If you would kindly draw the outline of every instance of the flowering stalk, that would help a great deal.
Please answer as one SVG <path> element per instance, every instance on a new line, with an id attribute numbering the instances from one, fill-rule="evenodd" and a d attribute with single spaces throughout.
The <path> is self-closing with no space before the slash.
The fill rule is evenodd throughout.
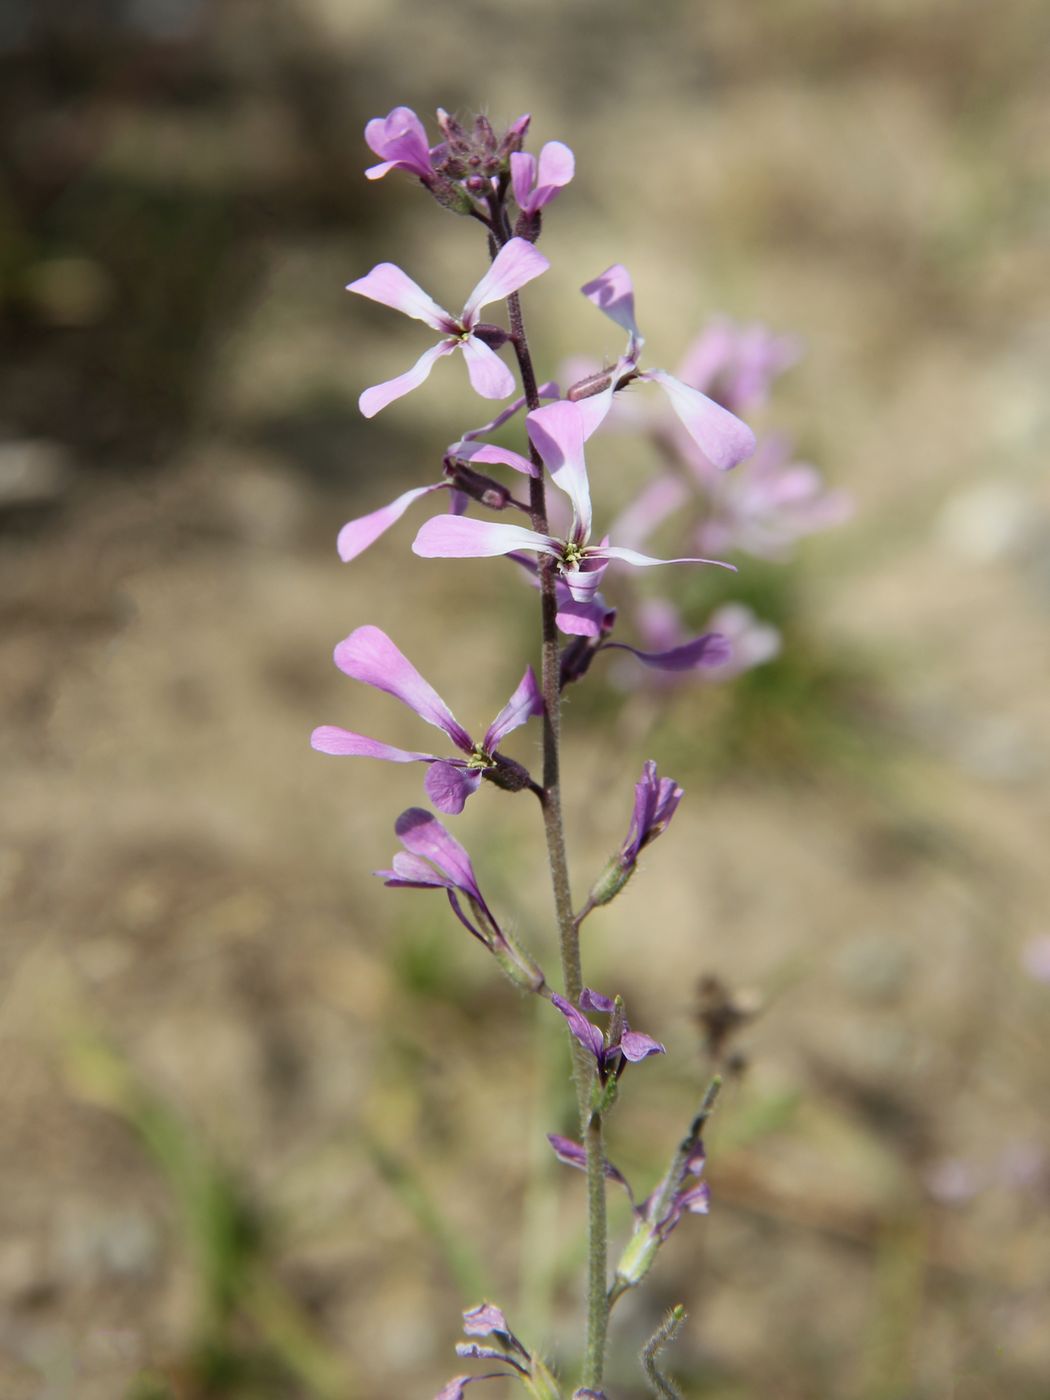
<path id="1" fill-rule="evenodd" d="M 582 1375 L 573 1400 L 602 1400 L 608 1318 L 616 1299 L 646 1278 L 657 1253 L 683 1215 L 707 1213 L 702 1133 L 719 1088 L 714 1080 L 658 1187 L 641 1202 L 605 1153 L 605 1125 L 628 1067 L 665 1052 L 660 1041 L 629 1026 L 623 998 L 584 986 L 580 931 L 585 918 L 620 895 L 637 870 L 640 857 L 671 822 L 684 791 L 649 759 L 642 768 L 627 836 L 574 913 L 561 796 L 561 694 L 566 686 L 584 681 L 596 656 L 615 647 L 667 682 L 742 665 L 731 639 L 715 629 L 689 638 L 670 603 L 643 599 L 637 609 L 643 647 L 613 637 L 619 613 L 599 592 L 609 566 L 649 569 L 664 564 L 736 566 L 694 552 L 707 537 L 733 548 L 784 538 L 822 516 L 816 477 L 769 448 L 747 490 L 725 496 L 675 559 L 654 558 L 634 547 L 689 498 L 680 476 L 656 478 L 606 535 L 592 538 L 593 516 L 585 444 L 623 416 L 623 388 L 653 383 L 662 391 L 672 418 L 642 420 L 649 437 L 714 499 L 713 483 L 756 449 L 755 435 L 735 414 L 742 402 L 762 399 L 769 381 L 791 358 L 791 347 L 758 332 L 737 336 L 724 326 L 690 356 L 678 375 L 641 365 L 644 338 L 636 322 L 632 278 L 618 263 L 584 285 L 583 294 L 628 335 L 617 363 L 588 373 L 562 393 L 555 383 L 540 384 L 527 335 L 519 291 L 551 266 L 537 248 L 547 208 L 574 176 L 573 154 L 561 142 L 548 142 L 536 158 L 523 150 L 530 119 L 522 116 L 500 136 L 483 115 L 468 124 L 438 110 L 442 139 L 432 146 L 416 113 L 402 106 L 368 123 L 365 139 L 380 161 L 365 172 L 374 181 L 396 171 L 415 179 L 444 208 L 484 226 L 490 263 L 458 314 L 450 313 L 397 266 L 381 262 L 347 288 L 422 322 L 440 336 L 406 373 L 362 391 L 359 408 L 369 418 L 424 384 L 438 360 L 460 352 L 472 387 L 485 400 L 508 399 L 517 385 L 500 352 L 512 350 L 522 392 L 480 428 L 467 429 L 443 454 L 440 476 L 343 525 L 336 547 L 349 563 L 390 531 L 418 503 L 447 490 L 448 510 L 423 522 L 411 548 L 421 558 L 510 558 L 539 596 L 540 679 L 529 666 L 501 711 L 477 740 L 385 632 L 373 625 L 357 626 L 335 649 L 335 662 L 348 677 L 393 696 L 445 736 L 445 754 L 406 750 L 331 724 L 314 730 L 312 745 L 322 753 L 425 765 L 425 792 L 441 813 L 455 817 L 484 783 L 510 793 L 528 790 L 540 800 L 558 934 L 561 990 L 554 990 L 536 957 L 501 922 L 486 900 L 469 853 L 431 812 L 414 807 L 402 812 L 394 827 L 403 848 L 378 875 L 393 889 L 443 890 L 453 914 L 519 990 L 550 1002 L 570 1033 L 580 1141 L 549 1135 L 558 1160 L 586 1173 L 588 1233 L 587 1329 Z M 463 1314 L 467 1340 L 458 1354 L 497 1365 L 485 1374 L 456 1376 L 437 1400 L 461 1400 L 468 1386 L 499 1376 L 513 1376 L 535 1400 L 565 1400 L 555 1373 L 511 1331 L 499 1308 L 487 1302 Z M 628 1191 L 635 1227 L 608 1284 L 607 1183 Z M 534 716 L 543 724 L 541 781 L 501 746 Z M 675 1393 L 656 1368 L 655 1355 L 682 1323 L 678 1309 L 645 1349 L 649 1381 Z M 486 439 L 524 410 L 527 455 Z M 571 508 L 571 523 L 551 529 L 547 480 Z M 505 467 L 528 479 L 528 501 L 488 473 Z M 505 300 L 509 327 L 480 320 L 483 307 Z M 791 526 L 779 531 L 770 514 L 796 507 Z M 733 637 L 746 637 L 749 623 L 737 619 Z M 763 652 L 752 637 L 751 658 Z"/>

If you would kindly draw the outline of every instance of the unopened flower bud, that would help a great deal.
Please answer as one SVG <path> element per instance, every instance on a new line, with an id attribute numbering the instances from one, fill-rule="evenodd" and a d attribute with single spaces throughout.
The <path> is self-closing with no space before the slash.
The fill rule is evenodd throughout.
<path id="1" fill-rule="evenodd" d="M 479 322 L 473 327 L 473 334 L 494 350 L 498 350 L 511 338 L 509 333 L 505 328 L 491 323 Z"/>
<path id="2" fill-rule="evenodd" d="M 454 457 L 448 457 L 445 462 L 445 474 L 456 489 L 490 509 L 497 510 L 505 509 L 512 499 L 512 493 L 505 485 L 473 469 Z"/>
<path id="3" fill-rule="evenodd" d="M 468 215 L 474 212 L 475 204 L 468 192 L 459 184 L 445 175 L 439 175 L 432 178 L 427 184 L 430 191 L 439 204 L 457 214 Z"/>

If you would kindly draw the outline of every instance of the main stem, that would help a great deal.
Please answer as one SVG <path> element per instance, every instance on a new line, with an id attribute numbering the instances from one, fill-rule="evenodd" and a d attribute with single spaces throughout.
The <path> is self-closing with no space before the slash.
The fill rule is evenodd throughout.
<path id="1" fill-rule="evenodd" d="M 566 999 L 578 1004 L 583 988 L 578 926 L 573 913 L 561 800 L 560 775 L 560 728 L 561 694 L 558 632 L 556 623 L 555 560 L 547 555 L 540 556 L 539 575 L 541 597 L 543 722 L 543 819 L 559 935 L 560 955 Z M 586 1050 L 571 1037 L 574 1079 L 581 1131 L 587 1154 L 588 1232 L 588 1323 L 583 1384 L 596 1389 L 602 1382 L 608 1321 L 606 1189 L 601 1115 L 591 1111 L 591 1091 L 594 1069 Z M 517 292 L 507 297 L 512 339 L 529 411 L 540 407 L 537 382 Z M 542 460 L 530 440 L 529 452 L 537 473 L 530 479 L 530 513 L 533 529 L 545 534 L 549 531 Z M 493 211 L 494 244 L 501 247 L 510 237 L 503 210 Z"/>

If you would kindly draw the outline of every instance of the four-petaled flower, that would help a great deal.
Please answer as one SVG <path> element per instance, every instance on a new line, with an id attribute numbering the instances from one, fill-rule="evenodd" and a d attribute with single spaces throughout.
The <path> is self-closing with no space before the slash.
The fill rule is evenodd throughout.
<path id="1" fill-rule="evenodd" d="M 608 542 L 608 538 L 596 545 L 589 544 L 593 520 L 584 452 L 585 424 L 580 404 L 565 400 L 536 409 L 526 417 L 529 435 L 556 485 L 570 497 L 574 516 L 568 538 L 559 539 L 525 527 L 450 515 L 433 517 L 420 528 L 412 547 L 415 553 L 424 557 L 488 557 L 526 551 L 554 557 L 574 601 L 586 603 L 593 599 L 608 563 L 615 559 L 643 567 L 667 563 L 709 563 L 733 570 L 733 566 L 722 561 L 695 557 L 662 560 Z"/>
<path id="2" fill-rule="evenodd" d="M 486 774 L 503 786 L 518 788 L 530 785 L 527 773 L 519 765 L 497 753 L 498 745 L 514 730 L 543 711 L 543 699 L 531 667 L 527 667 L 518 687 L 488 728 L 481 743 L 476 743 L 458 722 L 446 704 L 381 629 L 368 625 L 357 629 L 335 647 L 335 664 L 348 676 L 394 696 L 425 720 L 443 731 L 466 758 L 447 758 L 423 752 L 407 751 L 335 726 L 320 726 L 312 732 L 311 744 L 316 750 L 333 755 L 374 757 L 397 763 L 422 762 L 429 765 L 424 786 L 438 809 L 451 815 L 461 811 Z"/>
<path id="3" fill-rule="evenodd" d="M 437 360 L 459 349 L 463 352 L 472 386 L 483 398 L 502 399 L 514 392 L 515 381 L 511 372 L 484 338 L 485 334 L 501 343 L 508 334 L 496 327 L 481 327 L 479 313 L 484 306 L 507 297 L 549 268 L 549 260 L 525 239 L 512 238 L 501 248 L 489 268 L 473 290 L 458 318 L 447 312 L 396 265 L 384 262 L 347 286 L 348 290 L 400 311 L 442 333 L 442 339 L 423 354 L 408 372 L 365 390 L 359 398 L 360 411 L 369 418 L 425 381 Z"/>

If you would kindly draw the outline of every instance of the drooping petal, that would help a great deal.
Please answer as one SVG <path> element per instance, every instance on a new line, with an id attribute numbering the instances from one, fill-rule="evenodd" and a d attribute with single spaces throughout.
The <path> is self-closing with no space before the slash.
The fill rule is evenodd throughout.
<path id="1" fill-rule="evenodd" d="M 425 130 L 418 116 L 409 107 L 395 107 L 386 117 L 370 119 L 365 128 L 365 140 L 371 150 L 382 159 L 383 164 L 366 170 L 366 178 L 378 179 L 390 169 L 397 167 L 409 170 L 423 178 L 431 174 L 431 160 Z"/>
<path id="2" fill-rule="evenodd" d="M 524 238 L 512 238 L 500 250 L 487 271 L 475 287 L 463 309 L 464 324 L 473 324 L 480 309 L 494 301 L 504 299 L 550 268 L 549 260 Z"/>
<path id="3" fill-rule="evenodd" d="M 491 557 L 522 549 L 557 555 L 562 551 L 558 542 L 526 527 L 483 521 L 470 517 L 440 515 L 427 520 L 420 529 L 412 546 L 413 552 L 425 558 L 443 557 L 456 558 Z"/>
<path id="4" fill-rule="evenodd" d="M 595 1026 L 573 1005 L 557 993 L 552 993 L 551 1002 L 567 1020 L 571 1034 L 601 1063 L 604 1057 L 604 1038 L 602 1032 Z"/>
<path id="5" fill-rule="evenodd" d="M 674 411 L 693 440 L 712 464 L 720 470 L 728 470 L 752 454 L 756 446 L 755 435 L 747 425 L 719 404 L 662 369 L 642 371 L 640 378 L 658 383 L 664 390 Z"/>
<path id="6" fill-rule="evenodd" d="M 615 999 L 607 996 L 591 988 L 584 988 L 581 993 L 579 1004 L 582 1010 L 592 1010 L 604 1014 L 612 1014 L 615 1008 Z"/>
<path id="7" fill-rule="evenodd" d="M 471 385 L 480 396 L 489 399 L 505 398 L 514 391 L 516 382 L 510 370 L 491 347 L 475 336 L 470 336 L 458 343 L 465 358 Z"/>
<path id="8" fill-rule="evenodd" d="M 481 781 L 481 771 L 474 769 L 467 769 L 453 762 L 439 760 L 431 765 L 427 772 L 424 784 L 426 792 L 439 810 L 447 814 L 456 815 L 462 811 L 466 801 L 477 789 Z"/>
<path id="9" fill-rule="evenodd" d="M 567 588 L 558 590 L 556 625 L 564 635 L 598 638 L 608 630 L 615 615 L 615 610 L 608 608 L 600 595 L 595 595 L 590 601 L 582 602 L 573 599 Z"/>
<path id="10" fill-rule="evenodd" d="M 483 904 L 470 858 L 465 849 L 428 810 L 412 807 L 401 814 L 395 824 L 395 833 L 410 854 L 423 857 L 434 864 L 439 871 L 446 875 L 453 885 Z"/>
<path id="11" fill-rule="evenodd" d="M 534 477 L 538 475 L 538 469 L 531 461 L 520 454 L 497 445 L 468 441 L 462 441 L 450 448 L 450 454 L 459 459 L 474 463 L 506 465 L 523 474 Z"/>
<path id="12" fill-rule="evenodd" d="M 580 1144 L 558 1134 L 548 1134 L 547 1138 L 558 1160 L 564 1164 L 586 1172 L 587 1163 L 585 1148 Z M 622 1185 L 633 1201 L 633 1193 L 627 1180 L 619 1170 L 606 1158 L 603 1167 L 605 1177 Z"/>
<path id="13" fill-rule="evenodd" d="M 584 285 L 581 290 L 589 300 L 629 334 L 640 345 L 643 339 L 639 330 L 635 317 L 633 284 L 629 273 L 623 265 L 616 264 L 611 266 L 598 277 Z"/>
<path id="14" fill-rule="evenodd" d="M 546 405 L 528 414 L 526 420 L 529 435 L 557 486 L 568 495 L 572 503 L 574 515 L 573 538 L 583 544 L 590 536 L 592 520 L 589 486 L 584 455 L 584 425 L 582 413 L 577 403 L 565 400 Z"/>
<path id="15" fill-rule="evenodd" d="M 489 753 L 493 752 L 508 734 L 525 723 L 533 716 L 542 715 L 544 708 L 543 696 L 531 666 L 527 666 L 522 678 L 513 694 L 487 730 L 483 743 L 484 750 Z"/>
<path id="16" fill-rule="evenodd" d="M 411 318 L 420 320 L 445 335 L 455 330 L 455 320 L 399 267 L 391 263 L 379 263 L 368 273 L 347 285 L 346 290 L 362 295 L 374 301 L 400 311 Z"/>
<path id="17" fill-rule="evenodd" d="M 452 353 L 459 342 L 453 339 L 446 339 L 424 352 L 410 370 L 392 379 L 364 390 L 359 398 L 359 409 L 364 417 L 371 418 L 390 403 L 412 391 L 427 379 L 437 359 Z"/>
<path id="18" fill-rule="evenodd" d="M 437 761 L 437 755 L 405 750 L 391 746 L 336 726 L 321 726 L 315 728 L 311 736 L 311 747 L 317 751 L 332 755 L 345 756 L 364 756 L 400 763 Z"/>
<path id="19" fill-rule="evenodd" d="M 601 650 L 612 648 L 626 650 L 648 667 L 669 672 L 683 672 L 699 666 L 712 667 L 725 664 L 732 656 L 732 648 L 728 638 L 724 634 L 714 632 L 703 634 L 692 641 L 663 651 L 647 652 L 622 642 L 606 642 Z"/>
<path id="20" fill-rule="evenodd" d="M 711 564 L 736 572 L 736 567 L 728 562 L 714 559 L 694 557 L 684 557 L 668 559 L 658 559 L 624 547 L 608 545 L 592 546 L 589 552 L 600 559 L 618 559 L 638 567 L 646 567 L 664 564 L 687 563 Z"/>
<path id="21" fill-rule="evenodd" d="M 600 556 L 589 552 L 579 567 L 563 569 L 563 580 L 574 601 L 585 604 L 591 603 L 599 589 L 608 561 Z"/>
<path id="22" fill-rule="evenodd" d="M 358 556 L 402 517 L 414 501 L 437 490 L 448 489 L 446 481 L 409 490 L 388 504 L 366 515 L 347 522 L 340 530 L 337 540 L 337 549 L 342 562 L 349 562 Z"/>
<path id="23" fill-rule="evenodd" d="M 625 1029 L 622 1034 L 620 1042 L 620 1049 L 626 1059 L 631 1062 L 638 1062 L 651 1055 L 666 1053 L 665 1047 L 653 1038 L 643 1033 Z"/>
<path id="24" fill-rule="evenodd" d="M 385 633 L 377 627 L 366 625 L 355 630 L 335 648 L 334 658 L 337 666 L 349 676 L 395 697 L 429 723 L 443 730 L 457 747 L 469 754 L 473 749 L 473 742 L 436 691 L 429 685 Z"/>

